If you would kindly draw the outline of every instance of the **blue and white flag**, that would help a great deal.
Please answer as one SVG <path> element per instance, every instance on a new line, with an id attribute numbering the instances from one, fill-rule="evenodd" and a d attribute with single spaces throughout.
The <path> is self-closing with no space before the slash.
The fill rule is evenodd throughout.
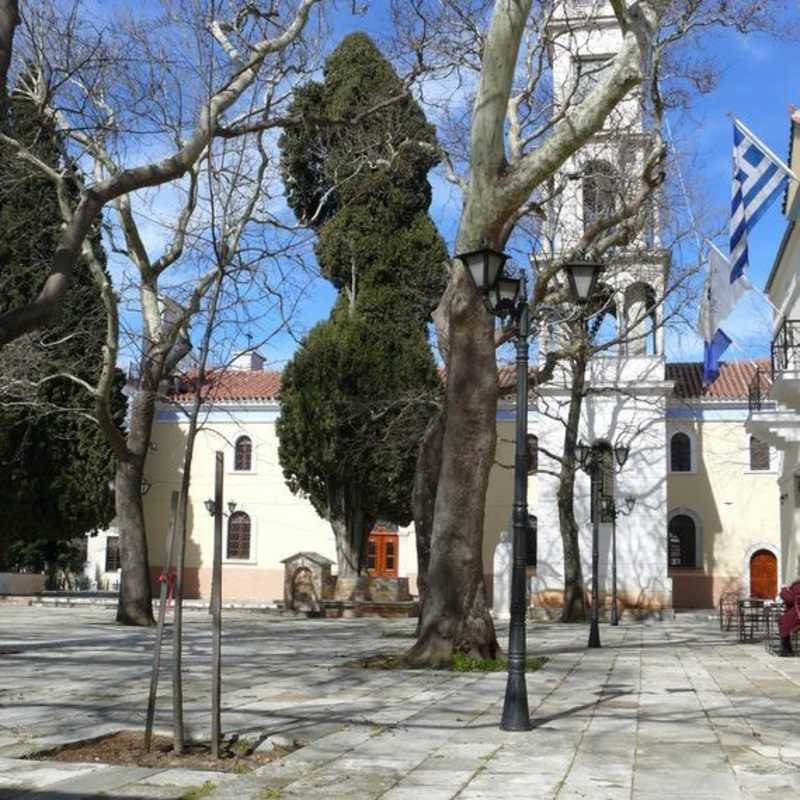
<path id="1" fill-rule="evenodd" d="M 748 265 L 747 235 L 770 205 L 785 187 L 789 176 L 794 177 L 789 169 L 738 120 L 734 119 L 733 171 L 731 215 L 729 228 L 730 240 L 731 283 L 742 276 Z"/>
<path id="2" fill-rule="evenodd" d="M 744 275 L 735 276 L 731 264 L 714 245 L 709 242 L 708 273 L 698 323 L 698 330 L 704 341 L 704 359 L 703 382 L 706 386 L 719 376 L 719 360 L 733 341 L 722 328 L 722 324 L 731 313 L 743 295 L 752 287 Z"/>

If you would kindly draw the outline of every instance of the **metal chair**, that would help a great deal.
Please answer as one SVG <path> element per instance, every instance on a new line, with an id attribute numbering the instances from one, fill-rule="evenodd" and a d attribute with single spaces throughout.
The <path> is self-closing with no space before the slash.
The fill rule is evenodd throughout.
<path id="1" fill-rule="evenodd" d="M 759 598 L 748 598 L 739 600 L 737 604 L 738 612 L 738 642 L 753 642 L 761 640 L 764 636 L 765 621 L 764 616 L 764 601 Z"/>

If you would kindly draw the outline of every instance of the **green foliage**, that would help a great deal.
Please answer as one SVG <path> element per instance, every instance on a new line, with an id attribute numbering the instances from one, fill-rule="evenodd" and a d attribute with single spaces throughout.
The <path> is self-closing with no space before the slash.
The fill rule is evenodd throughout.
<path id="1" fill-rule="evenodd" d="M 93 383 L 99 369 L 105 330 L 105 319 L 100 297 L 85 264 L 79 264 L 60 320 L 48 330 L 23 339 L 4 349 L 0 370 L 3 392 L 0 401 L 0 524 L 5 545 L 16 539 L 70 539 L 107 524 L 113 515 L 113 498 L 109 484 L 114 475 L 111 451 L 97 425 L 85 416 L 93 409 L 88 393 L 71 380 L 51 377 L 64 372 Z M 0 146 L 0 312 L 33 300 L 52 267 L 62 220 L 53 182 L 34 166 L 19 158 L 9 146 Z M 39 160 L 59 170 L 65 167 L 61 144 L 53 127 L 30 103 L 17 97 L 12 100 L 6 131 L 26 144 Z M 119 374 L 114 397 L 115 413 L 120 424 L 124 417 L 123 376 Z M 48 380 L 37 388 L 13 389 L 13 379 Z M 90 238 L 100 260 L 104 260 L 98 227 Z"/>
<path id="2" fill-rule="evenodd" d="M 507 660 L 502 658 L 492 659 L 485 659 L 473 657 L 460 652 L 454 652 L 452 659 L 452 670 L 460 672 L 500 672 L 508 670 Z M 534 672 L 541 668 L 548 660 L 546 657 L 529 657 L 526 661 L 526 672 Z"/>
<path id="3" fill-rule="evenodd" d="M 48 572 L 48 589 L 62 588 L 58 580 L 59 571 L 64 576 L 71 576 L 70 580 L 81 575 L 85 561 L 85 553 L 84 540 L 77 539 L 66 541 L 62 540 L 52 541 L 45 539 L 38 539 L 33 541 L 19 540 L 9 546 L 6 558 L 8 567 L 13 571 L 32 573 Z"/>
<path id="4" fill-rule="evenodd" d="M 216 789 L 216 784 L 210 781 L 207 781 L 200 785 L 189 789 L 181 795 L 181 800 L 201 800 L 208 797 L 213 794 Z"/>
<path id="5" fill-rule="evenodd" d="M 289 204 L 299 219 L 314 227 L 319 235 L 316 252 L 321 271 L 341 292 L 330 318 L 311 330 L 283 373 L 279 427 L 279 460 L 291 491 L 307 495 L 320 515 L 331 519 L 333 496 L 344 496 L 369 519 L 388 519 L 405 525 L 411 518 L 410 499 L 418 442 L 441 388 L 426 334 L 426 325 L 445 285 L 446 247 L 427 213 L 432 194 L 426 175 L 436 161 L 435 132 L 390 65 L 367 35 L 347 36 L 326 61 L 323 82 L 308 84 L 295 92 L 293 108 L 305 124 L 288 130 L 281 139 L 283 173 Z M 357 116 L 357 125 L 340 124 Z"/>
<path id="6" fill-rule="evenodd" d="M 438 160 L 435 151 L 435 131 L 388 62 L 366 33 L 355 33 L 346 37 L 326 61 L 323 83 L 310 83 L 296 91 L 292 109 L 304 121 L 302 126 L 290 129 L 281 137 L 282 169 L 289 204 L 299 219 L 319 228 L 345 206 L 354 203 L 375 205 L 382 204 L 408 215 L 427 211 L 432 192 L 425 176 Z M 342 124 L 357 118 L 357 125 Z"/>
<path id="7" fill-rule="evenodd" d="M 320 323 L 311 331 L 283 372 L 281 414 L 278 424 L 279 456 L 290 490 L 307 495 L 320 515 L 328 517 L 329 489 L 334 485 L 357 486 L 363 512 L 374 518 L 386 518 L 406 525 L 410 519 L 410 489 L 413 480 L 415 437 L 419 416 L 425 416 L 430 399 L 437 392 L 439 381 L 421 325 L 375 326 L 367 313 L 350 316 L 340 302 L 330 320 Z"/>

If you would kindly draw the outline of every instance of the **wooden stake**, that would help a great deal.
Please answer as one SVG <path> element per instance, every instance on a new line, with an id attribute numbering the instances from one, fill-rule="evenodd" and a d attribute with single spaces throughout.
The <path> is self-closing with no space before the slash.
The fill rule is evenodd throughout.
<path id="1" fill-rule="evenodd" d="M 153 727 L 160 667 L 161 654 L 169 581 L 168 577 L 161 582 L 157 633 L 153 657 L 144 742 L 146 753 L 151 750 L 152 733 Z M 179 492 L 173 491 L 171 496 L 170 507 L 170 517 L 166 550 L 162 575 L 168 576 L 173 560 Z"/>
<path id="2" fill-rule="evenodd" d="M 185 514 L 187 504 L 185 498 L 181 496 L 179 508 L 178 540 L 176 554 L 176 582 L 175 587 L 173 627 L 173 664 L 172 685 L 173 707 L 173 726 L 174 752 L 179 755 L 183 753 L 184 741 L 182 674 L 182 608 L 184 585 L 183 586 L 186 540 L 186 521 Z M 185 491 L 185 484 L 181 491 Z"/>
<path id="3" fill-rule="evenodd" d="M 213 758 L 219 758 L 221 731 L 221 603 L 222 565 L 222 533 L 223 511 L 223 452 L 217 451 L 215 455 L 214 540 L 212 583 L 212 715 L 211 749 Z"/>

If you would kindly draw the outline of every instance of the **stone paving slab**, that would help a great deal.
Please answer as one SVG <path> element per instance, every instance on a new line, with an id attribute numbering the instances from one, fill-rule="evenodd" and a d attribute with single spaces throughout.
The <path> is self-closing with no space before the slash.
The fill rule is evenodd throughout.
<path id="1" fill-rule="evenodd" d="M 412 643 L 413 621 L 281 619 L 252 612 L 225 614 L 223 645 L 223 730 L 244 736 L 291 735 L 306 746 L 245 776 L 182 769 L 150 770 L 18 760 L 18 756 L 121 729 L 142 729 L 154 632 L 116 627 L 107 611 L 96 609 L 45 609 L 3 606 L 0 613 L 0 800 L 64 800 L 75 797 L 181 798 L 190 788 L 212 783 L 214 800 L 340 800 L 468 800 L 530 798 L 607 800 L 689 798 L 764 800 L 800 790 L 800 745 L 795 742 L 800 709 L 800 660 L 772 658 L 758 645 L 737 645 L 734 632 L 720 633 L 714 617 L 678 615 L 674 621 L 602 626 L 603 649 L 586 650 L 586 627 L 537 624 L 529 626 L 530 652 L 549 656 L 545 668 L 527 677 L 533 730 L 514 734 L 498 730 L 505 675 L 406 671 L 382 672 L 345 667 L 345 661 L 376 652 L 400 652 Z M 186 613 L 186 723 L 197 736 L 211 727 L 208 714 L 210 633 L 207 613 Z M 157 728 L 169 731 L 169 629 Z"/>

